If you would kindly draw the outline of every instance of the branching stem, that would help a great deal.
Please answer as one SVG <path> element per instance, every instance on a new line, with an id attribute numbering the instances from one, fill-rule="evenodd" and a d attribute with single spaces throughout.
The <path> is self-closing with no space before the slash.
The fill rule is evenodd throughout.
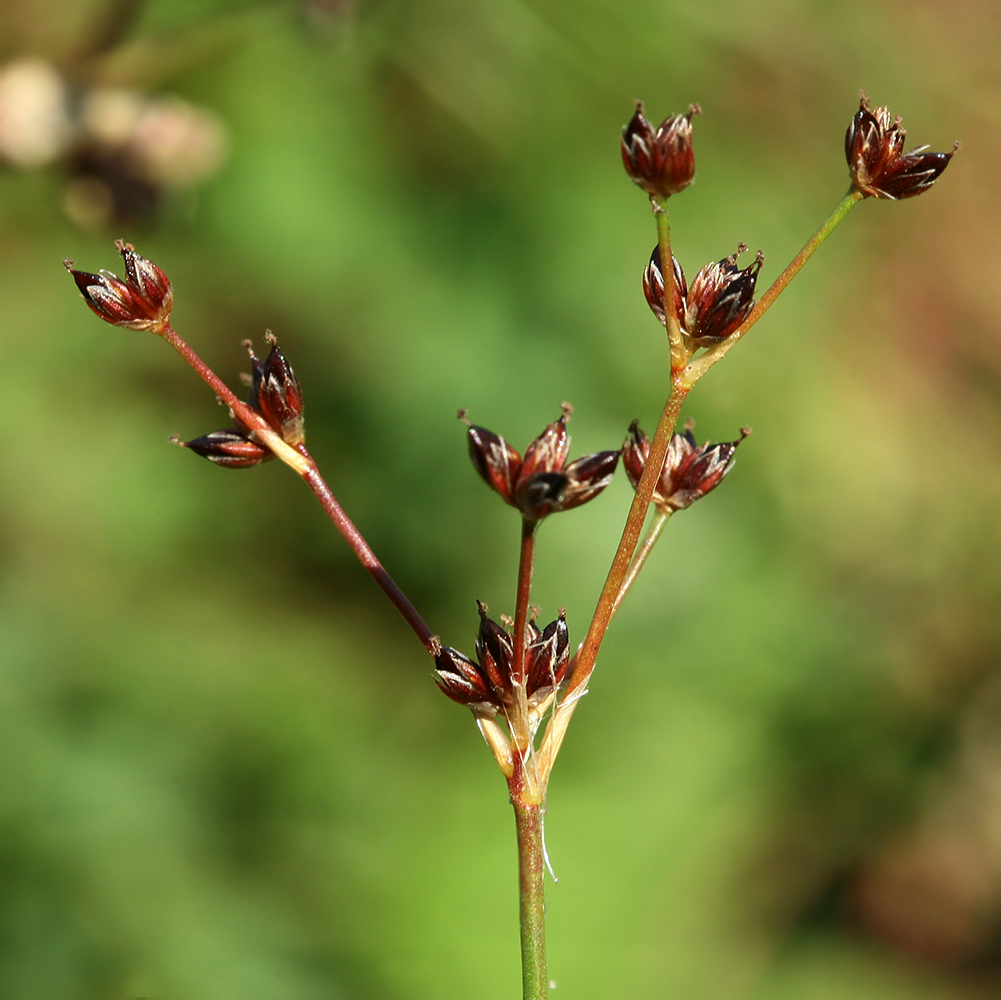
<path id="1" fill-rule="evenodd" d="M 654 204 L 664 288 L 664 309 L 671 351 L 671 388 L 625 523 L 622 535 L 586 636 L 573 662 L 569 680 L 563 699 L 553 710 L 538 756 L 538 773 L 543 794 L 570 720 L 591 676 L 603 638 L 613 615 L 660 534 L 658 528 L 634 563 L 634 556 L 651 498 L 663 467 L 669 443 L 685 398 L 701 377 L 741 339 L 773 303 L 793 278 L 863 196 L 859 191 L 851 189 L 758 302 L 740 328 L 724 341 L 692 360 L 678 324 L 669 220 L 666 208 Z"/>
<path id="2" fill-rule="evenodd" d="M 167 325 L 160 334 L 188 363 L 260 442 L 270 448 L 274 454 L 298 473 L 314 492 L 329 517 L 364 567 L 425 647 L 430 654 L 437 655 L 439 642 L 419 613 L 385 569 L 359 531 L 340 506 L 304 445 L 294 448 L 287 444 L 267 423 L 262 416 L 237 397 L 171 326 Z"/>
<path id="3" fill-rule="evenodd" d="M 655 518 L 642 544 L 637 551 L 630 565 L 628 573 L 613 604 L 611 615 L 614 616 L 657 542 L 670 515 L 670 511 L 658 510 Z"/>
<path id="4" fill-rule="evenodd" d="M 637 486 L 621 537 L 586 636 L 575 658 L 566 691 L 561 701 L 553 710 L 538 756 L 538 770 L 541 787 L 545 789 L 552 766 L 558 753 L 571 717 L 593 671 L 598 651 L 610 621 L 637 546 L 650 502 L 664 464 L 669 444 L 683 403 L 689 391 L 677 376 L 672 379 L 672 388 L 653 439 L 643 473 Z"/>

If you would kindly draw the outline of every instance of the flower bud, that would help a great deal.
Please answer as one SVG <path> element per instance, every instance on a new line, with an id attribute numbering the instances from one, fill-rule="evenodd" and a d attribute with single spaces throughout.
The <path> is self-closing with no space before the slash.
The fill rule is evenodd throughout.
<path id="1" fill-rule="evenodd" d="M 272 349 L 264 363 L 254 354 L 250 341 L 245 341 L 251 360 L 252 375 L 241 376 L 250 386 L 246 404 L 264 419 L 268 424 L 292 448 L 304 441 L 301 388 L 270 330 L 265 336 Z M 217 464 L 232 468 L 248 468 L 275 457 L 270 448 L 258 443 L 253 428 L 245 423 L 236 412 L 230 411 L 237 427 L 213 432 L 188 442 L 177 442 Z"/>
<path id="2" fill-rule="evenodd" d="M 648 304 L 661 325 L 666 326 L 665 301 L 665 290 L 661 262 L 660 248 L 658 243 L 654 248 L 647 266 L 643 274 L 643 288 Z M 688 292 L 685 277 L 680 264 L 672 253 L 672 261 L 675 285 L 675 306 L 679 326 L 684 326 L 686 302 Z"/>
<path id="3" fill-rule="evenodd" d="M 236 429 L 223 429 L 186 442 L 176 442 L 218 465 L 231 468 L 248 468 L 262 463 L 274 458 L 274 454 L 267 448 L 250 439 L 246 434 Z"/>
<path id="4" fill-rule="evenodd" d="M 738 244 L 737 252 L 718 262 L 706 265 L 697 274 L 688 290 L 683 330 L 696 347 L 708 347 L 721 341 L 735 331 L 751 311 L 756 280 L 765 258 L 759 250 L 754 261 L 745 269 L 737 268 L 736 260 L 748 248 L 743 244 Z"/>
<path id="5" fill-rule="evenodd" d="M 863 93 L 860 99 L 860 106 L 846 133 L 845 150 L 853 188 L 865 196 L 897 200 L 921 194 L 931 186 L 944 170 L 959 147 L 958 142 L 950 153 L 928 152 L 928 146 L 917 147 L 906 154 L 902 152 L 906 134 L 898 116 L 892 116 L 885 105 L 871 112 L 867 96 Z"/>
<path id="6" fill-rule="evenodd" d="M 64 260 L 64 264 L 71 274 L 89 306 L 101 319 L 118 326 L 138 330 L 147 330 L 160 333 L 168 323 L 173 297 L 169 280 L 158 266 L 136 253 L 133 246 L 118 239 L 115 245 L 122 255 L 127 276 L 124 281 L 103 268 L 98 275 L 75 270 L 71 259 Z"/>
<path id="7" fill-rule="evenodd" d="M 672 434 L 664 464 L 651 501 L 665 514 L 686 508 L 715 488 L 730 470 L 737 446 L 751 431 L 742 428 L 740 438 L 734 442 L 698 446 L 689 421 L 684 432 Z M 649 455 L 650 443 L 638 425 L 638 420 L 630 424 L 629 433 L 623 447 L 623 464 L 629 479 L 635 490 L 641 477 Z"/>
<path id="8" fill-rule="evenodd" d="M 270 426 L 290 446 L 294 447 L 304 442 L 303 405 L 301 389 L 292 369 L 277 344 L 276 338 L 268 330 L 264 337 L 271 346 L 271 351 L 264 362 L 253 351 L 251 340 L 243 341 L 251 360 L 251 374 L 241 376 L 250 387 L 246 404 L 265 419 Z M 252 437 L 252 430 L 235 417 L 239 427 Z"/>
<path id="9" fill-rule="evenodd" d="M 558 509 L 569 483 L 564 467 L 569 451 L 570 437 L 566 428 L 566 423 L 571 411 L 565 404 L 564 411 L 558 420 L 548 425 L 545 429 L 527 448 L 513 489 L 513 502 L 527 519 L 537 521 Z"/>
<path id="10" fill-rule="evenodd" d="M 468 429 L 467 433 L 469 454 L 474 466 L 486 483 L 508 503 L 513 505 L 513 490 L 514 482 L 521 465 L 521 456 L 503 438 L 484 428 L 472 425 L 466 417 L 467 410 L 463 409 L 456 415 L 461 419 L 466 421 Z"/>
<path id="11" fill-rule="evenodd" d="M 303 416 L 303 403 L 301 389 L 292 369 L 286 360 L 270 331 L 265 337 L 271 345 L 271 350 L 264 364 L 259 381 L 255 383 L 259 409 L 267 421 L 282 437 L 287 444 L 294 447 L 304 441 Z"/>
<path id="12" fill-rule="evenodd" d="M 573 408 L 564 403 L 561 415 L 557 420 L 549 424 L 540 435 L 529 444 L 522 461 L 515 488 L 516 495 L 519 488 L 539 475 L 543 475 L 555 471 L 562 471 L 569 453 L 570 439 L 566 425 Z"/>
<path id="13" fill-rule="evenodd" d="M 662 201 L 686 188 L 692 181 L 695 171 L 691 119 L 701 111 L 698 105 L 691 105 L 687 114 L 672 116 L 664 120 L 656 130 L 644 116 L 642 102 L 637 102 L 636 113 L 624 128 L 621 143 L 622 158 L 626 171 L 634 182 L 654 199 Z"/>

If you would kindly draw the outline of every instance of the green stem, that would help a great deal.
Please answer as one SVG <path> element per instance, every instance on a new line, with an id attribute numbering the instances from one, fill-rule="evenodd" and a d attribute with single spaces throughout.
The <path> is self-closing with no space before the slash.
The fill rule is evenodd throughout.
<path id="1" fill-rule="evenodd" d="M 525 803 L 513 791 L 512 799 L 516 818 L 519 864 L 521 950 L 522 954 L 523 988 L 523 1000 L 545 1000 L 548 996 L 548 979 L 546 959 L 544 891 L 544 874 L 545 868 L 542 833 L 542 805 Z"/>
<path id="2" fill-rule="evenodd" d="M 690 388 L 740 340 L 763 315 L 816 251 L 826 240 L 850 211 L 864 197 L 861 192 L 852 188 L 755 305 L 745 321 L 731 336 L 689 364 L 684 377 L 685 382 Z"/>

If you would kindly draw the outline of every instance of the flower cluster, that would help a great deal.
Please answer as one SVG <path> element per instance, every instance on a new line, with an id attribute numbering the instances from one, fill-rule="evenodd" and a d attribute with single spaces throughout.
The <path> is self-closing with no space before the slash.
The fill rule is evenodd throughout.
<path id="1" fill-rule="evenodd" d="M 515 696 L 512 674 L 514 658 L 514 641 L 509 630 L 486 616 L 487 607 L 478 601 L 480 624 L 475 644 L 476 661 L 452 647 L 442 647 L 436 658 L 435 681 L 448 698 L 491 716 L 514 704 Z M 561 610 L 557 619 L 540 631 L 534 619 L 528 622 L 525 681 L 529 711 L 538 711 L 558 689 L 565 679 L 569 660 L 569 641 L 565 612 Z"/>
<path id="2" fill-rule="evenodd" d="M 272 349 L 263 363 L 254 353 L 248 340 L 246 344 L 250 356 L 252 368 L 247 405 L 262 417 L 268 424 L 289 446 L 296 447 L 304 442 L 303 399 L 299 383 L 272 334 L 268 332 L 265 337 Z M 254 432 L 233 414 L 236 427 L 213 432 L 190 441 L 179 443 L 216 464 L 230 468 L 245 468 L 257 465 L 274 457 L 271 450 L 254 439 Z"/>
<path id="3" fill-rule="evenodd" d="M 465 409 L 458 416 L 467 423 L 469 453 L 475 467 L 485 482 L 509 504 L 519 509 L 526 520 L 536 522 L 550 514 L 575 508 L 597 496 L 611 481 L 619 458 L 619 451 L 605 451 L 585 456 L 567 464 L 570 442 L 566 424 L 573 408 L 564 403 L 562 415 L 529 444 L 523 457 L 501 437 L 468 421 Z"/>
<path id="4" fill-rule="evenodd" d="M 863 92 L 858 109 L 845 135 L 845 150 L 853 187 L 865 196 L 896 200 L 916 196 L 928 189 L 942 173 L 959 147 L 958 142 L 950 153 L 929 152 L 926 144 L 903 154 L 906 133 L 898 116 L 892 116 L 886 106 L 870 111 L 868 99 Z"/>
<path id="5" fill-rule="evenodd" d="M 696 275 L 689 288 L 680 264 L 672 254 L 676 313 L 683 337 L 690 349 L 711 346 L 722 341 L 739 327 L 753 307 L 756 281 L 764 260 L 763 253 L 759 250 L 752 263 L 742 269 L 737 266 L 737 258 L 748 249 L 745 244 L 739 244 L 736 252 L 718 262 L 705 265 Z M 659 244 L 654 249 L 643 275 L 643 289 L 649 306 L 661 324 L 666 326 L 665 289 Z"/>
<path id="6" fill-rule="evenodd" d="M 741 430 L 741 436 L 737 441 L 725 443 L 697 445 L 690 421 L 682 433 L 674 433 L 669 444 L 663 469 L 654 491 L 652 502 L 661 512 L 669 514 L 688 507 L 718 486 L 732 466 L 736 448 L 751 432 L 745 428 Z M 638 420 L 630 425 L 628 436 L 623 446 L 623 466 L 632 485 L 636 487 L 643 473 L 650 450 L 650 443 L 638 425 Z"/>
<path id="7" fill-rule="evenodd" d="M 691 120 L 701 110 L 698 105 L 691 105 L 687 114 L 670 116 L 655 129 L 643 114 L 643 104 L 638 100 L 635 114 L 623 130 L 621 152 L 624 166 L 631 179 L 654 200 L 662 201 L 686 188 L 693 181 L 695 170 Z"/>
<path id="8" fill-rule="evenodd" d="M 572 661 L 565 612 L 541 629 L 530 606 L 537 524 L 549 515 L 573 509 L 595 498 L 611 481 L 620 458 L 635 490 L 651 462 L 651 444 L 635 420 L 621 449 L 594 453 L 570 461 L 569 404 L 520 454 L 503 437 L 470 422 L 462 409 L 471 461 L 485 483 L 523 517 L 515 616 L 496 623 L 481 603 L 473 657 L 439 642 L 340 508 L 304 447 L 303 398 L 298 380 L 270 332 L 265 336 L 271 350 L 262 362 L 247 343 L 251 364 L 247 402 L 241 404 L 168 325 L 174 296 L 167 275 L 128 244 L 116 242 L 125 266 L 124 279 L 104 270 L 95 275 L 66 265 L 90 309 L 106 323 L 153 332 L 165 338 L 228 403 L 234 425 L 182 444 L 213 463 L 230 468 L 251 468 L 278 455 L 306 479 L 345 538 L 435 660 L 435 681 L 448 698 L 473 710 L 479 727 L 511 786 L 513 801 L 543 803 L 548 775 L 574 707 L 585 690 L 607 626 L 658 538 L 667 515 L 685 509 L 719 486 L 732 467 L 736 450 L 749 431 L 743 428 L 737 441 L 698 445 L 690 423 L 670 437 L 657 475 L 649 501 L 665 518 L 656 519 L 641 547 L 638 540 L 647 510 L 634 503 L 584 643 Z M 884 106 L 871 111 L 864 94 L 844 139 L 852 186 L 830 219 L 804 247 L 755 310 L 754 293 L 764 258 L 760 250 L 743 269 L 737 263 L 747 246 L 698 270 L 689 286 L 679 261 L 671 253 L 666 201 L 689 186 L 696 173 L 691 124 L 697 105 L 652 127 L 639 102 L 621 137 L 621 156 L 629 177 L 652 201 L 660 238 L 643 273 L 643 291 L 652 312 L 671 333 L 671 390 L 657 441 L 662 445 L 689 390 L 778 295 L 854 203 L 865 197 L 904 199 L 923 193 L 942 174 L 955 152 L 931 152 L 923 146 L 904 153 L 905 130 Z M 549 710 L 551 723 L 535 756 L 532 752 L 538 727 Z M 691 361 L 698 348 L 708 353 Z"/>
<path id="9" fill-rule="evenodd" d="M 163 271 L 154 263 L 136 253 L 134 246 L 117 239 L 115 244 L 123 258 L 126 276 L 124 281 L 103 268 L 98 275 L 73 269 L 73 260 L 65 259 L 64 265 L 73 277 L 86 302 L 93 312 L 108 323 L 122 327 L 159 333 L 166 329 L 173 303 L 173 292 L 169 281 Z"/>

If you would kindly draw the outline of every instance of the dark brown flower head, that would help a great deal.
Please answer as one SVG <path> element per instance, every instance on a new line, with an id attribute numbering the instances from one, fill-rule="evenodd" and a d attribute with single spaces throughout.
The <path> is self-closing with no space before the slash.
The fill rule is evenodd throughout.
<path id="1" fill-rule="evenodd" d="M 566 463 L 571 441 L 565 425 L 572 410 L 564 403 L 562 415 L 547 427 L 527 448 L 524 458 L 501 437 L 468 421 L 465 409 L 458 416 L 467 423 L 469 452 L 475 467 L 487 484 L 509 504 L 519 509 L 527 520 L 538 521 L 550 514 L 572 509 L 594 498 L 610 482 L 618 460 L 618 452 L 600 452 Z"/>
<path id="2" fill-rule="evenodd" d="M 267 448 L 248 438 L 245 433 L 234 428 L 216 431 L 187 442 L 176 442 L 218 465 L 230 468 L 248 468 L 262 463 L 274 458 L 274 454 Z"/>
<path id="3" fill-rule="evenodd" d="M 690 421 L 683 433 L 674 433 L 670 441 L 663 469 L 651 501 L 663 512 L 668 513 L 686 508 L 715 488 L 731 468 L 736 448 L 751 431 L 741 429 L 741 437 L 736 441 L 728 443 L 697 445 Z M 634 489 L 638 485 L 649 455 L 650 443 L 635 421 L 630 425 L 629 433 L 623 446 L 623 465 Z"/>
<path id="4" fill-rule="evenodd" d="M 706 347 L 720 342 L 735 331 L 751 311 L 756 280 L 765 258 L 760 250 L 752 263 L 742 270 L 737 265 L 737 258 L 748 248 L 743 244 L 738 244 L 737 252 L 716 263 L 707 264 L 697 274 L 688 290 L 683 330 L 695 346 Z"/>
<path id="5" fill-rule="evenodd" d="M 654 247 L 648 264 L 643 273 L 643 290 L 649 306 L 660 323 L 666 327 L 666 317 L 664 300 L 665 290 L 659 244 Z M 683 329 L 685 320 L 686 301 L 688 292 L 684 273 L 678 260 L 672 254 L 672 259 L 675 287 L 675 304 L 678 323 Z"/>
<path id="6" fill-rule="evenodd" d="M 515 695 L 512 674 L 514 659 L 514 644 L 509 629 L 487 617 L 487 607 L 478 601 L 480 623 L 475 643 L 476 660 L 450 647 L 443 647 L 437 656 L 435 678 L 439 686 L 448 697 L 477 710 L 495 714 L 514 703 Z M 540 631 L 534 619 L 529 622 L 526 653 L 526 693 L 530 709 L 536 709 L 558 689 L 565 679 L 569 661 L 569 639 L 564 612 L 561 608 L 558 618 Z"/>
<path id="7" fill-rule="evenodd" d="M 903 154 L 906 133 L 898 116 L 892 116 L 885 105 L 871 112 L 867 96 L 863 93 L 860 99 L 860 106 L 846 133 L 845 150 L 853 187 L 867 196 L 896 200 L 915 196 L 927 190 L 942 173 L 959 147 L 958 142 L 950 153 L 929 152 L 927 144 Z"/>
<path id="8" fill-rule="evenodd" d="M 621 143 L 622 158 L 626 171 L 634 182 L 653 198 L 662 201 L 686 188 L 692 182 L 695 171 L 695 161 L 692 142 L 691 118 L 700 112 L 699 105 L 691 105 L 687 114 L 666 118 L 656 130 L 644 116 L 642 102 L 638 100 L 633 117 L 624 128 Z"/>
<path id="9" fill-rule="evenodd" d="M 64 266 L 69 270 L 89 307 L 102 319 L 115 325 L 137 330 L 148 330 L 159 333 L 167 324 L 172 306 L 173 295 L 169 280 L 159 267 L 136 253 L 133 246 L 118 239 L 115 245 L 122 255 L 125 267 L 126 277 L 124 281 L 103 268 L 98 275 L 75 270 L 71 259 L 64 260 Z"/>
<path id="10" fill-rule="evenodd" d="M 250 340 L 245 342 L 251 361 L 251 374 L 242 376 L 249 385 L 247 405 L 264 419 L 272 429 L 290 446 L 295 447 L 304 442 L 302 393 L 299 383 L 272 334 L 269 330 L 264 336 L 271 349 L 264 362 L 254 354 Z M 230 412 L 237 427 L 218 431 L 182 444 L 217 464 L 232 468 L 246 468 L 275 457 L 270 449 L 258 443 L 253 429 L 242 421 L 236 413 Z"/>

